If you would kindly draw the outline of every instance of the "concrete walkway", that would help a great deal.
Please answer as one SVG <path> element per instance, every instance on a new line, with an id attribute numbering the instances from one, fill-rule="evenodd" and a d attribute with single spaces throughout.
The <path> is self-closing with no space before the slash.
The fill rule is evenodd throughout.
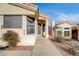
<path id="1" fill-rule="evenodd" d="M 4 50 L 0 50 L 0 56 L 30 56 L 31 54 L 31 50 L 8 50 L 10 51 Z"/>
<path id="2" fill-rule="evenodd" d="M 58 50 L 54 45 L 55 44 L 51 43 L 53 42 L 48 39 L 46 39 L 42 37 L 38 37 L 36 44 L 32 50 L 12 50 L 6 51 L 8 50 L 3 50 L 1 51 L 0 49 L 0 56 L 61 56 L 61 54 Z"/>
<path id="3" fill-rule="evenodd" d="M 32 52 L 32 56 L 62 56 L 62 55 L 54 45 L 49 39 L 46 39 L 42 37 L 38 37 L 36 44 L 33 49 Z"/>

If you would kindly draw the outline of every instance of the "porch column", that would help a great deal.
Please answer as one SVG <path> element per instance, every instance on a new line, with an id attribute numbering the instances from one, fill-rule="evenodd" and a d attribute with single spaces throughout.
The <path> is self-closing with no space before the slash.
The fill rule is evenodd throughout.
<path id="1" fill-rule="evenodd" d="M 48 20 L 46 20 L 45 32 L 45 37 L 48 38 Z"/>
<path id="2" fill-rule="evenodd" d="M 70 28 L 70 39 L 72 39 L 72 28 Z"/>
<path id="3" fill-rule="evenodd" d="M 61 36 L 64 37 L 64 28 L 61 28 L 62 33 Z"/>
<path id="4" fill-rule="evenodd" d="M 35 19 L 35 35 L 37 39 L 38 32 L 38 28 L 37 19 Z"/>
<path id="5" fill-rule="evenodd" d="M 41 24 L 41 37 L 43 34 L 43 24 Z"/>
<path id="6" fill-rule="evenodd" d="M 23 36 L 28 34 L 26 34 L 27 32 L 27 28 L 26 30 L 27 26 L 27 19 L 26 21 L 27 17 L 28 16 L 23 15 L 22 18 L 22 26 L 23 32 Z"/>

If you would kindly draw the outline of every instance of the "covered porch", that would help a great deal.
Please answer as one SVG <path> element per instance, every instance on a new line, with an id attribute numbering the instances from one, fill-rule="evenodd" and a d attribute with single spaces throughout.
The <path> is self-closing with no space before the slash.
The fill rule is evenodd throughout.
<path id="1" fill-rule="evenodd" d="M 37 26 L 38 30 L 37 35 L 40 36 L 46 37 L 47 39 L 48 35 L 48 24 L 47 20 L 39 19 L 37 21 L 38 28 Z"/>
<path id="2" fill-rule="evenodd" d="M 36 21 L 36 31 L 37 37 L 40 36 L 44 36 L 42 37 L 48 38 L 48 22 L 49 16 L 45 15 L 46 14 L 39 13 L 39 16 L 37 20 Z"/>

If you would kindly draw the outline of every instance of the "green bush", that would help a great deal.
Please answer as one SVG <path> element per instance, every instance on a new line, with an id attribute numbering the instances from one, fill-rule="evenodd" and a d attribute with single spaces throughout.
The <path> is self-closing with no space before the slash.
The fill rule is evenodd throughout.
<path id="1" fill-rule="evenodd" d="M 77 55 L 77 53 L 79 49 L 79 44 L 77 43 L 71 43 L 74 45 L 72 45 L 68 48 L 68 52 L 73 55 Z"/>
<path id="2" fill-rule="evenodd" d="M 2 37 L 4 41 L 7 41 L 9 45 L 9 48 L 11 46 L 12 47 L 16 46 L 16 45 L 19 41 L 19 36 L 16 32 L 10 31 L 6 31 L 8 32 L 4 33 Z"/>
<path id="3" fill-rule="evenodd" d="M 55 40 L 56 42 L 63 43 L 64 39 L 63 37 L 56 37 Z"/>
<path id="4" fill-rule="evenodd" d="M 76 55 L 76 48 L 74 47 L 69 47 L 68 50 L 69 53 L 73 55 Z"/>

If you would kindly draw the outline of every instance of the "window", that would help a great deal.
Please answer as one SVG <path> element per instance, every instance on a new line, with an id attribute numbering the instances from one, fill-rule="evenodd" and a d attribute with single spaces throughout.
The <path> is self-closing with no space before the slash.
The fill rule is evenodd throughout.
<path id="1" fill-rule="evenodd" d="M 66 29 L 71 29 L 69 28 L 63 28 Z"/>
<path id="2" fill-rule="evenodd" d="M 8 15 L 4 16 L 4 28 L 22 28 L 22 16 L 16 15 Z"/>
<path id="3" fill-rule="evenodd" d="M 64 31 L 64 36 L 68 36 L 67 37 L 70 35 L 70 31 Z"/>
<path id="4" fill-rule="evenodd" d="M 30 17 L 27 17 L 27 34 L 34 34 L 35 32 L 35 19 Z"/>
<path id="5" fill-rule="evenodd" d="M 62 32 L 58 30 L 57 32 L 57 36 L 61 36 L 62 34 Z"/>
<path id="6" fill-rule="evenodd" d="M 41 24 L 38 24 L 38 33 L 40 36 L 41 32 Z"/>

